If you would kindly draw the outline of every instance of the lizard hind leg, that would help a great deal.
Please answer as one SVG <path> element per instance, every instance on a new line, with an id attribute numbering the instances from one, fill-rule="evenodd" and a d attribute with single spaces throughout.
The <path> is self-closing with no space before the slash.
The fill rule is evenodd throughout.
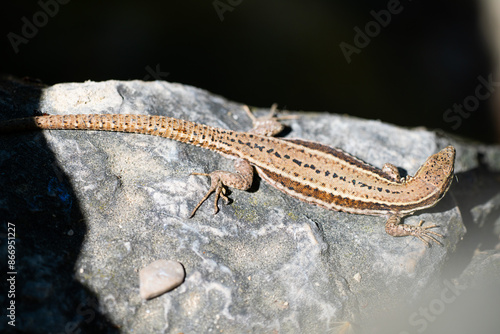
<path id="1" fill-rule="evenodd" d="M 440 241 L 436 237 L 444 238 L 441 234 L 428 230 L 432 228 L 439 227 L 436 225 L 422 226 L 424 222 L 422 219 L 417 226 L 401 223 L 401 217 L 395 215 L 391 215 L 388 219 L 385 226 L 386 233 L 390 235 L 395 237 L 410 236 L 414 236 L 421 240 L 426 246 L 430 246 L 430 241 L 434 242 L 440 245 L 442 245 Z"/>
<path id="2" fill-rule="evenodd" d="M 218 170 L 208 174 L 206 173 L 193 173 L 190 175 L 201 175 L 210 177 L 211 181 L 211 186 L 205 195 L 195 207 L 191 213 L 190 218 L 194 216 L 199 207 L 206 201 L 211 194 L 215 192 L 214 213 L 215 214 L 219 211 L 218 204 L 219 199 L 221 196 L 228 205 L 230 201 L 226 195 L 227 187 L 229 187 L 241 190 L 245 190 L 249 189 L 253 181 L 253 168 L 247 160 L 237 159 L 235 165 L 236 173 Z"/>

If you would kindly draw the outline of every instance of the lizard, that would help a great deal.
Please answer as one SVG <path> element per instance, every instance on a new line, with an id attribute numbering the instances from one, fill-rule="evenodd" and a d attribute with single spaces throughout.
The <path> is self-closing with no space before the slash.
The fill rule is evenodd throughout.
<path id="1" fill-rule="evenodd" d="M 448 146 L 428 158 L 413 176 L 401 177 L 397 167 L 389 163 L 379 169 L 339 149 L 308 140 L 273 137 L 285 128 L 281 121 L 287 117 L 275 117 L 275 105 L 266 117 L 256 118 L 249 109 L 245 108 L 254 125 L 248 132 L 238 132 L 165 116 L 125 114 L 102 114 L 44 115 L 8 120 L 0 123 L 0 134 L 37 130 L 96 130 L 145 134 L 163 137 L 215 151 L 226 157 L 235 158 L 235 172 L 217 171 L 210 173 L 191 173 L 210 177 L 211 183 L 209 190 L 191 212 L 190 218 L 215 191 L 214 214 L 218 213 L 218 202 L 221 196 L 228 204 L 227 187 L 248 191 L 252 184 L 255 170 L 261 178 L 275 188 L 297 199 L 331 210 L 351 213 L 386 217 L 385 232 L 393 237 L 415 236 L 428 246 L 432 241 L 441 244 L 437 238 L 444 238 L 441 234 L 430 230 L 438 225 L 423 226 L 423 220 L 417 225 L 402 223 L 403 218 L 416 212 L 433 206 L 447 193 L 453 179 L 455 155 L 455 147 Z"/>

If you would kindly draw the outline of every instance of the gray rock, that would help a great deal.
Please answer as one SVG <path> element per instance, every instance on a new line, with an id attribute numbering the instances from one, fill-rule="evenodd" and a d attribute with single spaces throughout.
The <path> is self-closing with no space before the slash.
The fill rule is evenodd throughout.
<path id="1" fill-rule="evenodd" d="M 140 288 L 140 296 L 144 299 L 150 299 L 156 297 L 177 287 L 184 281 L 185 273 L 182 264 L 176 261 L 160 259 L 151 263 L 140 270 L 139 274 Z"/>
<path id="2" fill-rule="evenodd" d="M 314 140 L 340 148 L 378 167 L 389 161 L 413 175 L 429 155 L 450 143 L 457 148 L 456 179 L 447 196 L 435 207 L 406 218 L 405 222 L 415 224 L 422 220 L 440 225 L 439 232 L 446 236 L 442 245 L 428 248 L 416 238 L 393 238 L 384 233 L 384 218 L 333 212 L 298 201 L 257 180 L 249 192 L 234 190 L 230 196 L 234 201 L 213 215 L 212 198 L 189 220 L 189 213 L 209 187 L 208 178 L 189 176 L 191 172 L 209 172 L 217 169 L 233 170 L 231 161 L 215 153 L 162 138 L 133 134 L 84 131 L 49 131 L 2 136 L 0 142 L 0 211 L 5 229 L 8 221 L 16 225 L 17 277 L 17 330 L 34 333 L 69 331 L 122 333 L 203 333 L 214 331 L 228 333 L 324 333 L 338 330 L 339 323 L 352 322 L 357 333 L 415 332 L 411 316 L 428 302 L 424 296 L 440 293 L 447 282 L 458 279 L 470 262 L 477 247 L 493 249 L 499 240 L 492 227 L 500 212 L 487 202 L 499 193 L 497 172 L 500 168 L 500 149 L 471 143 L 423 128 L 407 129 L 379 122 L 323 113 L 309 113 L 288 122 L 290 130 L 287 136 Z M 166 82 L 119 81 L 72 83 L 43 87 L 9 81 L 1 83 L 1 120 L 30 115 L 36 110 L 52 114 L 101 113 L 135 113 L 171 116 L 235 130 L 248 130 L 252 124 L 240 105 L 197 88 Z M 173 291 L 148 301 L 140 298 L 137 271 L 158 258 L 175 258 L 185 266 L 186 281 Z M 0 331 L 13 329 L 1 321 Z M 3 306 L 8 302 L 6 294 L 0 294 Z M 480 217 L 481 224 L 473 224 L 473 217 Z M 264 108 L 256 114 L 268 113 Z"/>

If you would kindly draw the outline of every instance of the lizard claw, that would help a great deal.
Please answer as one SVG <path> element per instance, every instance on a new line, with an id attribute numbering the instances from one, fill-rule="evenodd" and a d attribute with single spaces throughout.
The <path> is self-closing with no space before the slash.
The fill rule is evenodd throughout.
<path id="1" fill-rule="evenodd" d="M 430 245 L 429 241 L 433 241 L 438 244 L 442 246 L 442 243 L 434 237 L 432 235 L 442 238 L 444 236 L 440 234 L 433 231 L 428 230 L 432 228 L 438 227 L 438 225 L 436 225 L 422 226 L 424 222 L 422 219 L 417 226 L 413 226 L 412 232 L 411 235 L 415 236 L 421 240 L 423 242 L 429 247 Z"/>
<path id="2" fill-rule="evenodd" d="M 218 201 L 221 196 L 228 205 L 230 203 L 230 199 L 226 195 L 227 189 L 223 183 L 219 176 L 216 172 L 208 174 L 206 173 L 198 173 L 194 172 L 189 175 L 196 175 L 207 176 L 211 178 L 211 185 L 209 189 L 205 195 L 201 200 L 195 207 L 188 218 L 192 218 L 198 209 L 208 198 L 211 194 L 215 192 L 214 210 L 214 214 L 217 214 L 219 210 L 218 205 Z"/>

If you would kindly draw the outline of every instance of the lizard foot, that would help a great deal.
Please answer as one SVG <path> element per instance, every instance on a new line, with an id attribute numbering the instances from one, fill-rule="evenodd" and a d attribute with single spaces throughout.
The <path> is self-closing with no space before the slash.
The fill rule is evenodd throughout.
<path id="1" fill-rule="evenodd" d="M 250 188 L 253 178 L 253 168 L 248 161 L 241 159 L 237 159 L 234 164 L 235 168 L 237 171 L 236 173 L 218 170 L 208 174 L 206 173 L 191 173 L 191 175 L 197 175 L 208 176 L 211 180 L 211 184 L 210 188 L 206 194 L 196 206 L 189 217 L 193 217 L 198 208 L 204 203 L 211 194 L 215 192 L 214 213 L 215 214 L 219 211 L 218 204 L 219 198 L 221 197 L 225 200 L 226 204 L 230 204 L 230 199 L 226 196 L 227 192 L 227 187 L 229 187 L 241 190 L 246 190 Z"/>
<path id="2" fill-rule="evenodd" d="M 434 242 L 442 246 L 442 243 L 435 237 L 443 238 L 443 235 L 433 231 L 431 231 L 428 229 L 439 227 L 436 225 L 422 226 L 424 222 L 422 219 L 417 226 L 406 224 L 400 224 L 401 218 L 396 216 L 390 216 L 385 226 L 385 229 L 388 234 L 395 237 L 408 236 L 414 236 L 421 240 L 426 246 L 430 247 L 430 242 Z"/>
<path id="3" fill-rule="evenodd" d="M 191 175 L 196 175 L 207 176 L 211 178 L 211 185 L 209 190 L 202 199 L 196 206 L 190 214 L 190 218 L 194 216 L 199 207 L 206 201 L 211 194 L 215 192 L 214 210 L 214 214 L 218 213 L 219 210 L 218 205 L 218 201 L 221 196 L 225 200 L 226 204 L 230 204 L 230 199 L 225 195 L 227 191 L 226 187 L 223 183 L 220 176 L 218 171 L 209 174 L 205 173 L 191 173 Z"/>

